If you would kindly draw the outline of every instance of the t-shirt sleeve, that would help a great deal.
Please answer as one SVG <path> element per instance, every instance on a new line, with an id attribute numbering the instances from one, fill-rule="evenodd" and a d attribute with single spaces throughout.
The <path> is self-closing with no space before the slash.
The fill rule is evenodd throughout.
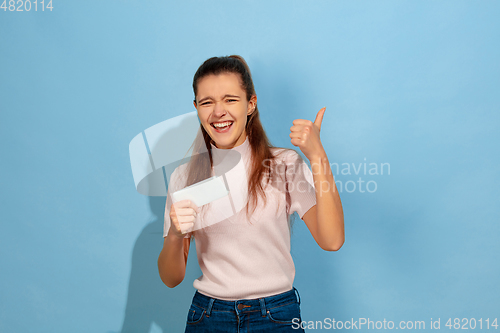
<path id="1" fill-rule="evenodd" d="M 301 219 L 306 212 L 316 204 L 316 194 L 314 186 L 314 181 L 312 171 L 301 157 L 296 151 L 290 150 L 285 156 L 287 168 L 286 167 L 287 189 L 288 200 L 290 201 L 290 206 L 289 213 L 297 212 L 297 213 Z"/>
<path id="2" fill-rule="evenodd" d="M 170 212 L 171 206 L 173 202 L 172 201 L 171 194 L 183 188 L 182 183 L 184 178 L 179 176 L 179 168 L 176 168 L 172 174 L 170 178 L 170 182 L 168 185 L 167 195 L 165 208 L 164 219 L 164 228 L 163 237 L 166 237 L 169 231 L 171 223 L 170 218 Z M 193 232 L 190 232 L 185 235 L 185 238 L 190 238 Z"/>

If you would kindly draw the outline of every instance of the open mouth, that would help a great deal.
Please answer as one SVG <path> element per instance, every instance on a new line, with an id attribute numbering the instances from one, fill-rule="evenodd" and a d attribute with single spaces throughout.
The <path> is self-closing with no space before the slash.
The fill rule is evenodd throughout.
<path id="1" fill-rule="evenodd" d="M 211 123 L 211 126 L 217 131 L 215 132 L 223 133 L 221 132 L 226 132 L 229 130 L 233 123 L 233 121 L 227 121 L 223 122 Z"/>

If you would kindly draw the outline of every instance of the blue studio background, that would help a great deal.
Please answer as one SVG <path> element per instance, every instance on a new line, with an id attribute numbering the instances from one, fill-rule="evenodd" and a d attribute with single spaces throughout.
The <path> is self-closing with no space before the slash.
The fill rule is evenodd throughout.
<path id="1" fill-rule="evenodd" d="M 0 332 L 182 332 L 193 292 L 192 281 L 201 274 L 192 245 L 185 281 L 173 290 L 164 286 L 157 273 L 157 259 L 162 247 L 164 197 L 145 197 L 135 191 L 127 145 L 136 134 L 166 119 L 193 111 L 192 77 L 201 62 L 214 55 L 241 54 L 248 62 L 253 74 L 262 121 L 273 145 L 292 148 L 288 134 L 294 118 L 313 120 L 320 107 L 327 106 L 321 136 L 337 181 L 345 213 L 346 242 L 339 252 L 321 251 L 300 219 L 295 222 L 292 238 L 292 252 L 297 271 L 295 281 L 302 300 L 302 316 L 305 321 L 368 319 L 375 321 L 424 321 L 428 330 L 431 320 L 441 319 L 441 331 L 448 318 L 500 318 L 499 186 L 500 64 L 500 1 L 220 1 L 216 2 L 132 1 L 52 1 L 53 11 L 0 11 L 0 186 Z"/>

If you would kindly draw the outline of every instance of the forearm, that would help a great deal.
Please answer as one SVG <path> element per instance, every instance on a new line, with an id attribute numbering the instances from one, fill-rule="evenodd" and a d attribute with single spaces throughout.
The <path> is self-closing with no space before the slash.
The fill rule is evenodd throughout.
<path id="1" fill-rule="evenodd" d="M 172 288 L 181 283 L 184 278 L 186 266 L 186 263 L 184 251 L 184 239 L 169 233 L 164 239 L 164 245 L 158 259 L 158 268 L 161 279 L 168 287 Z"/>
<path id="2" fill-rule="evenodd" d="M 313 176 L 316 195 L 316 211 L 317 215 L 315 229 L 316 227 L 317 242 L 324 248 L 338 250 L 343 244 L 345 239 L 344 226 L 344 221 L 342 205 L 340 198 L 326 153 L 310 159 Z"/>

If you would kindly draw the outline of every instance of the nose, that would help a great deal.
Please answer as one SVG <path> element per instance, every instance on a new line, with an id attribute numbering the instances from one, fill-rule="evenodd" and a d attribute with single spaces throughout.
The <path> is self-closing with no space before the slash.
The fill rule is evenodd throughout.
<path id="1" fill-rule="evenodd" d="M 213 113 L 216 118 L 219 118 L 225 115 L 226 113 L 226 111 L 224 107 L 223 103 L 217 102 L 215 102 L 214 111 Z"/>

